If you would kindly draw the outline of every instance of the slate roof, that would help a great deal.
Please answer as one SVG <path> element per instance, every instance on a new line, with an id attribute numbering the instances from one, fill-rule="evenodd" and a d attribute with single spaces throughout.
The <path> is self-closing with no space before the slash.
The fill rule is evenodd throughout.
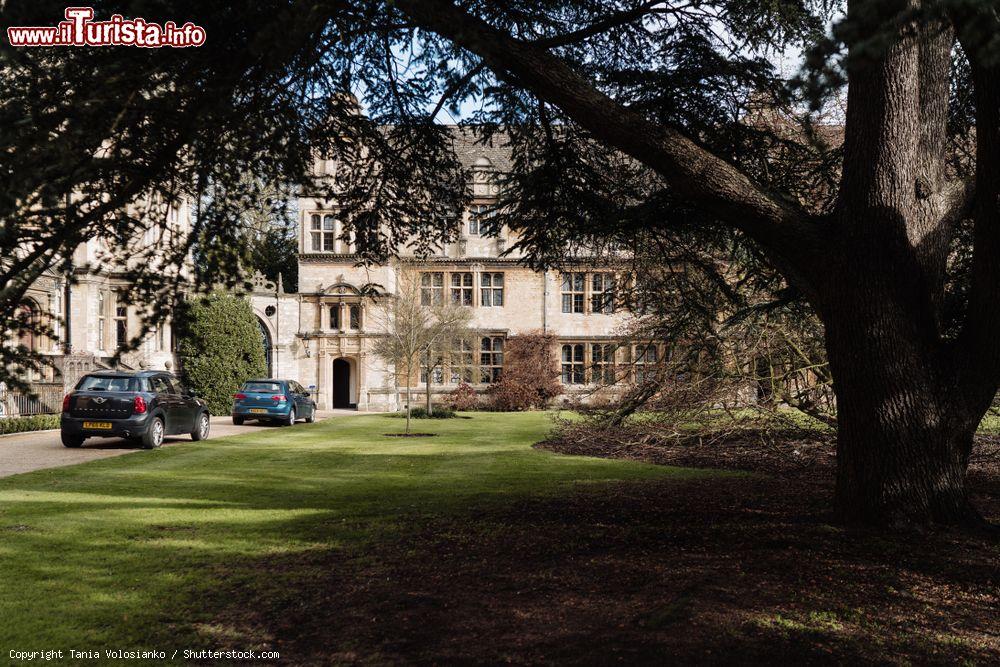
<path id="1" fill-rule="evenodd" d="M 474 167 L 477 160 L 484 157 L 490 160 L 494 169 L 501 172 L 509 171 L 511 167 L 510 150 L 507 144 L 507 134 L 501 131 L 494 133 L 490 140 L 483 142 L 483 138 L 471 127 L 455 125 L 450 125 L 449 127 L 454 137 L 454 150 L 464 168 L 470 169 Z"/>

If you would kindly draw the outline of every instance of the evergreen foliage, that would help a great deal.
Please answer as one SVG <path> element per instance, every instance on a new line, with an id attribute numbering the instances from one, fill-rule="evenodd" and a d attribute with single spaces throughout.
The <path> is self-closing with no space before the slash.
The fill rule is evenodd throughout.
<path id="1" fill-rule="evenodd" d="M 197 391 L 199 396 L 207 401 L 211 414 L 229 414 L 232 404 L 232 394 L 248 379 L 265 376 L 267 372 L 258 323 L 248 302 L 241 298 L 216 293 L 198 300 L 188 302 L 181 309 L 179 321 L 178 352 L 186 385 Z"/>
<path id="2" fill-rule="evenodd" d="M 14 417 L 0 419 L 0 435 L 6 434 L 53 429 L 59 428 L 60 418 L 59 414 L 53 415 L 38 415 Z"/>
<path id="3" fill-rule="evenodd" d="M 266 230 L 257 238 L 249 241 L 250 265 L 268 279 L 276 284 L 280 275 L 285 293 L 295 293 L 298 289 L 298 244 L 294 227 L 273 227 Z"/>

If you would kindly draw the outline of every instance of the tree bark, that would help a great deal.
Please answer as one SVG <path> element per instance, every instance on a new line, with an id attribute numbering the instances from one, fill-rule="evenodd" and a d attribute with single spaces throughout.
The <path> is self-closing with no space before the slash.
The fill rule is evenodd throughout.
<path id="1" fill-rule="evenodd" d="M 408 365 L 407 372 L 407 376 L 405 389 L 406 401 L 406 419 L 405 432 L 409 435 L 411 428 L 411 367 Z"/>
<path id="2" fill-rule="evenodd" d="M 975 430 L 988 404 L 975 405 L 962 385 L 953 353 L 942 337 L 940 316 L 945 262 L 954 229 L 948 212 L 950 191 L 944 178 L 947 76 L 953 40 L 952 31 L 938 24 L 907 31 L 897 17 L 873 13 L 871 0 L 854 0 L 848 7 L 866 35 L 898 31 L 879 52 L 864 43 L 848 60 L 849 85 L 843 173 L 836 209 L 832 217 L 830 276 L 819 288 L 819 310 L 826 329 L 827 350 L 838 401 L 838 465 L 835 505 L 845 522 L 878 525 L 935 523 L 962 524 L 982 521 L 968 500 L 964 481 Z"/>
<path id="3" fill-rule="evenodd" d="M 426 361 L 427 373 L 425 386 L 426 412 L 429 418 L 432 414 L 431 383 L 432 368 L 431 365 L 431 351 L 429 347 L 426 356 Z"/>
<path id="4" fill-rule="evenodd" d="M 965 401 L 948 354 L 936 341 L 932 324 L 901 297 L 906 294 L 903 283 L 885 271 L 858 273 L 856 279 L 841 281 L 841 295 L 825 309 L 827 347 L 838 405 L 838 437 L 835 511 L 844 523 L 894 527 L 930 523 L 978 525 L 982 520 L 969 501 L 964 480 L 975 432 L 982 415 Z"/>
<path id="5" fill-rule="evenodd" d="M 974 223 L 973 262 L 969 291 L 968 314 L 959 338 L 958 358 L 969 386 L 976 388 L 978 395 L 971 399 L 982 403 L 993 399 L 1000 375 L 1000 306 L 1000 182 L 1000 66 L 996 61 L 993 42 L 1000 29 L 1000 19 L 987 4 L 957 20 L 959 38 L 972 68 L 976 104 L 975 135 L 976 162 L 975 195 L 972 217 Z"/>

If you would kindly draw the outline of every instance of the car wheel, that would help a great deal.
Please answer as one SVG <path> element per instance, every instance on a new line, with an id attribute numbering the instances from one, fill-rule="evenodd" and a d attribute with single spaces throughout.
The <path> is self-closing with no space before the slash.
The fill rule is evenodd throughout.
<path id="1" fill-rule="evenodd" d="M 191 437 L 193 441 L 200 441 L 208 438 L 210 430 L 210 415 L 206 412 L 202 412 L 198 417 L 191 433 Z"/>
<path id="2" fill-rule="evenodd" d="M 241 416 L 232 415 L 232 421 L 234 425 L 239 426 L 243 425 L 245 420 L 245 418 Z"/>
<path id="3" fill-rule="evenodd" d="M 69 448 L 77 448 L 81 447 L 85 439 L 79 436 L 74 436 L 63 433 L 61 435 L 61 440 L 64 447 Z"/>
<path id="4" fill-rule="evenodd" d="M 296 418 L 295 408 L 291 408 L 287 418 L 281 422 L 283 426 L 284 425 L 291 426 L 295 424 Z"/>
<path id="5" fill-rule="evenodd" d="M 315 409 L 314 407 L 311 411 L 310 409 L 309 415 L 305 420 L 306 423 L 314 423 L 315 421 Z"/>
<path id="6" fill-rule="evenodd" d="M 142 437 L 141 444 L 144 449 L 153 449 L 158 448 L 162 445 L 164 437 L 164 424 L 162 418 L 156 417 L 150 423 L 145 433 Z"/>

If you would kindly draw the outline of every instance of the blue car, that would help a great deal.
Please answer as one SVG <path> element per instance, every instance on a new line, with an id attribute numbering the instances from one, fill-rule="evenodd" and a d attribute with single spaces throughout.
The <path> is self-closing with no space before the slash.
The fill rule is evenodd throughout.
<path id="1" fill-rule="evenodd" d="M 297 382 L 290 380 L 256 379 L 245 382 L 240 390 L 233 395 L 232 421 L 236 425 L 242 425 L 246 419 L 255 419 L 261 422 L 271 422 L 289 426 L 294 424 L 296 420 L 303 419 L 308 423 L 315 422 L 316 404 L 311 397 L 311 393 Z"/>

